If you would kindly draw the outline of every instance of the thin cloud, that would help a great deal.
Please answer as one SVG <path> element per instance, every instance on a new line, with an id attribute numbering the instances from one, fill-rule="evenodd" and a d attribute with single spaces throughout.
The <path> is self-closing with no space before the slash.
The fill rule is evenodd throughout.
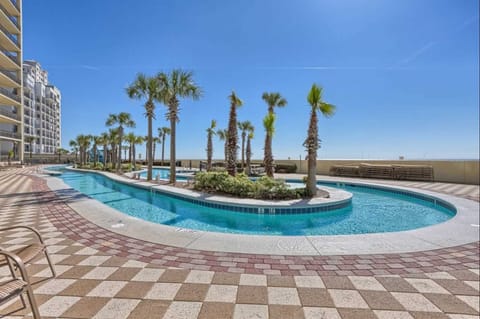
<path id="1" fill-rule="evenodd" d="M 436 41 L 432 40 L 428 42 L 413 53 L 409 56 L 401 60 L 394 65 L 395 66 L 405 65 L 410 63 L 429 50 L 436 44 L 452 36 L 460 31 L 464 29 L 479 19 L 478 15 L 469 18 L 465 20 L 460 24 L 454 28 L 451 32 L 446 34 L 445 36 L 440 39 Z"/>
<path id="2" fill-rule="evenodd" d="M 81 68 L 89 70 L 98 71 L 101 69 L 99 67 L 88 65 L 80 65 L 80 69 Z"/>

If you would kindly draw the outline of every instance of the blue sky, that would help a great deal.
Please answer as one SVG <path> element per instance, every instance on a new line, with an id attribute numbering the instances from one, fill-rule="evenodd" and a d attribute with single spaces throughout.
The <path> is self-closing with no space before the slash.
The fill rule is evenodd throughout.
<path id="1" fill-rule="evenodd" d="M 68 149 L 68 141 L 80 133 L 98 134 L 107 130 L 104 124 L 109 113 L 130 112 L 137 123 L 135 133 L 146 135 L 146 121 L 142 103 L 127 98 L 124 88 L 133 81 L 137 72 L 152 74 L 178 67 L 191 70 L 205 94 L 200 101 L 181 100 L 180 122 L 177 128 L 177 158 L 205 158 L 206 129 L 214 118 L 222 129 L 227 126 L 229 105 L 227 97 L 233 88 L 245 104 L 238 112 L 239 120 L 251 120 L 256 130 L 253 146 L 254 158 L 263 158 L 264 131 L 261 122 L 268 108 L 260 97 L 264 91 L 279 91 L 288 101 L 288 106 L 278 110 L 273 147 L 275 159 L 305 157 L 303 142 L 306 135 L 309 112 L 306 96 L 313 82 L 324 86 L 324 99 L 337 106 L 337 114 L 330 119 L 320 118 L 319 132 L 322 143 L 318 158 L 364 158 L 395 159 L 401 156 L 408 158 L 479 158 L 479 4 L 477 0 L 357 0 L 335 1 L 305 0 L 184 1 L 128 0 L 75 1 L 55 0 L 23 0 L 24 58 L 37 60 L 49 73 L 50 81 L 62 91 L 62 145 Z M 155 127 L 167 126 L 164 105 L 157 105 Z M 215 140 L 214 158 L 223 158 L 223 144 Z"/>

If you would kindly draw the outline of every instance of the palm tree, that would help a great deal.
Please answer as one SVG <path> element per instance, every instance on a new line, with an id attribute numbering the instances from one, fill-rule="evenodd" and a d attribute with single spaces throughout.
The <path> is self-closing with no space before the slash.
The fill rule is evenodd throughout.
<path id="1" fill-rule="evenodd" d="M 170 140 L 170 183 L 174 183 L 176 178 L 176 124 L 179 120 L 178 116 L 180 103 L 178 98 L 190 98 L 197 101 L 201 96 L 202 93 L 200 87 L 193 81 L 193 72 L 184 71 L 179 69 L 175 69 L 168 74 L 164 73 L 159 73 L 157 76 L 161 89 L 160 100 L 168 107 L 167 118 L 170 122 L 170 129 L 171 133 Z"/>
<path id="2" fill-rule="evenodd" d="M 135 136 L 134 142 L 133 145 L 132 153 L 133 163 L 133 170 L 137 169 L 136 168 L 136 145 L 139 145 L 144 143 L 145 139 L 143 136 Z"/>
<path id="3" fill-rule="evenodd" d="M 33 145 L 32 145 L 35 138 L 34 136 L 25 136 L 24 138 L 25 142 L 29 144 L 29 157 L 30 165 L 32 165 L 32 157 Z"/>
<path id="4" fill-rule="evenodd" d="M 117 172 L 121 171 L 121 146 L 123 139 L 124 131 L 124 127 L 129 127 L 133 128 L 135 127 L 135 123 L 131 118 L 131 117 L 130 113 L 124 112 L 120 112 L 122 113 L 114 114 L 109 114 L 109 116 L 106 121 L 106 126 L 110 127 L 116 124 L 118 124 L 118 128 L 119 150 L 118 155 Z"/>
<path id="5" fill-rule="evenodd" d="M 110 161 L 112 164 L 112 169 L 116 167 L 117 153 L 117 144 L 119 144 L 119 137 L 118 130 L 116 129 L 109 129 L 108 136 L 109 134 L 108 140 L 110 144 L 111 149 L 110 154 Z"/>
<path id="6" fill-rule="evenodd" d="M 56 151 L 56 152 L 58 156 L 58 162 L 61 163 L 61 155 L 68 154 L 68 150 L 62 148 L 58 148 Z"/>
<path id="7" fill-rule="evenodd" d="M 228 135 L 227 164 L 227 172 L 232 176 L 236 176 L 236 162 L 238 145 L 237 122 L 237 116 L 236 111 L 237 107 L 242 106 L 243 102 L 236 95 L 233 90 L 230 96 L 229 94 L 230 106 L 230 110 L 228 128 Z"/>
<path id="8" fill-rule="evenodd" d="M 158 137 L 154 137 L 153 140 L 153 145 L 152 160 L 153 164 L 155 159 L 156 145 L 157 143 L 161 143 L 161 139 Z"/>
<path id="9" fill-rule="evenodd" d="M 79 146 L 76 140 L 70 140 L 69 143 L 70 148 L 71 146 L 72 152 L 76 153 L 75 154 L 75 162 L 79 161 L 78 160 L 78 156 Z"/>
<path id="10" fill-rule="evenodd" d="M 129 143 L 129 161 L 132 165 L 133 164 L 132 162 L 133 148 L 136 140 L 136 136 L 132 131 L 125 136 L 125 141 Z"/>
<path id="11" fill-rule="evenodd" d="M 103 168 L 105 171 L 107 162 L 108 154 L 108 149 L 109 139 L 110 137 L 108 133 L 104 132 L 100 135 L 101 141 L 102 146 L 103 144 Z"/>
<path id="12" fill-rule="evenodd" d="M 280 93 L 276 92 L 269 93 L 264 91 L 262 98 L 268 105 L 268 114 L 263 121 L 265 126 L 265 120 L 268 118 L 269 124 L 274 125 L 275 118 L 268 117 L 270 115 L 274 115 L 274 107 L 283 107 L 287 105 L 286 99 L 282 97 Z M 273 157 L 272 144 L 273 136 L 266 136 L 265 140 L 264 153 L 264 161 L 265 171 L 268 176 L 273 178 Z M 266 134 L 268 135 L 270 130 L 266 128 Z M 272 126 L 271 131 L 273 132 L 274 128 Z M 266 144 L 269 143 L 269 145 Z"/>
<path id="13" fill-rule="evenodd" d="M 327 103 L 322 100 L 322 88 L 316 84 L 313 84 L 307 98 L 307 100 L 311 107 L 311 111 L 307 137 L 303 144 L 305 146 L 308 153 L 308 171 L 306 187 L 307 195 L 310 196 L 315 196 L 317 192 L 316 183 L 316 171 L 317 151 L 320 146 L 318 134 L 318 122 L 317 111 L 320 111 L 325 117 L 329 117 L 333 115 L 336 108 L 334 105 Z"/>
<path id="14" fill-rule="evenodd" d="M 246 172 L 247 176 L 249 176 L 251 172 L 251 158 L 252 154 L 251 147 L 251 139 L 253 139 L 254 135 L 254 129 L 253 125 L 249 128 L 247 137 L 246 156 Z"/>
<path id="15" fill-rule="evenodd" d="M 263 120 L 263 124 L 266 132 L 265 139 L 264 160 L 265 172 L 268 177 L 273 177 L 273 159 L 272 146 L 271 148 L 272 142 L 272 138 L 274 133 L 275 113 L 268 113 Z"/>
<path id="16" fill-rule="evenodd" d="M 161 139 L 162 149 L 162 155 L 161 164 L 163 167 L 164 163 L 164 151 L 166 135 L 169 135 L 171 131 L 170 128 L 166 127 L 161 127 L 163 128 L 158 128 L 158 130 L 159 138 Z"/>
<path id="17" fill-rule="evenodd" d="M 94 169 L 97 165 L 98 154 L 98 145 L 100 145 L 103 143 L 102 138 L 101 136 L 93 136 L 92 141 L 93 139 L 93 155 Z"/>
<path id="18" fill-rule="evenodd" d="M 212 168 L 212 163 L 213 147 L 212 136 L 216 134 L 215 130 L 216 124 L 216 120 L 212 120 L 211 123 L 210 127 L 206 130 L 207 132 L 207 150 L 206 148 L 207 154 L 207 171 L 210 171 Z"/>
<path id="19" fill-rule="evenodd" d="M 91 136 L 81 134 L 77 136 L 76 141 L 79 147 L 80 153 L 80 164 L 82 165 L 86 165 L 87 159 L 87 154 L 88 148 L 90 144 Z"/>
<path id="20" fill-rule="evenodd" d="M 225 166 L 226 166 L 228 154 L 227 155 L 228 149 L 228 133 L 227 129 L 218 129 L 216 133 L 220 140 L 223 141 L 224 141 L 224 148 Z"/>
<path id="21" fill-rule="evenodd" d="M 238 123 L 238 127 L 241 132 L 242 144 L 241 153 L 242 169 L 246 170 L 245 169 L 245 143 L 247 135 L 247 133 L 250 129 L 252 126 L 251 122 L 249 121 L 243 121 L 245 122 L 240 122 Z"/>
<path id="22" fill-rule="evenodd" d="M 154 101 L 159 100 L 160 96 L 160 84 L 156 77 L 148 77 L 141 73 L 137 75 L 135 80 L 126 90 L 127 94 L 130 98 L 147 100 L 144 105 L 145 109 L 145 116 L 147 117 L 148 125 L 148 137 L 147 141 L 148 149 L 146 158 L 148 159 L 147 178 L 148 181 L 152 180 L 152 169 L 153 163 L 151 154 L 153 149 L 152 144 L 152 122 L 155 116 L 155 106 Z"/>

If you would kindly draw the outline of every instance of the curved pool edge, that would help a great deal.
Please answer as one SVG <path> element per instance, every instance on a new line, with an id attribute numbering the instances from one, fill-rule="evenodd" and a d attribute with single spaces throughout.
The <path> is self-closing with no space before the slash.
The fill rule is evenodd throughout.
<path id="1" fill-rule="evenodd" d="M 164 194 L 199 205 L 209 207 L 245 213 L 262 214 L 300 214 L 317 213 L 339 209 L 351 205 L 352 199 L 352 194 L 346 191 L 325 186 L 321 186 L 329 192 L 330 198 L 325 198 L 318 197 L 309 199 L 277 200 L 273 201 L 257 199 L 229 197 L 216 194 L 202 193 L 202 192 L 165 185 L 161 185 L 143 180 L 137 180 L 123 177 L 109 172 L 86 170 L 71 168 L 67 169 L 73 171 L 85 172 L 102 175 L 117 182 Z"/>
<path id="2" fill-rule="evenodd" d="M 478 203 L 470 200 L 428 191 L 398 186 L 392 187 L 381 184 L 361 181 L 367 185 L 374 185 L 386 188 L 399 189 L 441 199 L 453 205 L 458 213 L 452 218 L 442 223 L 418 229 L 398 232 L 350 235 L 292 236 L 247 235 L 207 232 L 173 227 L 154 223 L 131 217 L 95 200 L 85 196 L 78 200 L 66 203 L 74 210 L 83 217 L 100 227 L 119 234 L 142 240 L 160 244 L 190 249 L 237 253 L 283 255 L 346 255 L 400 253 L 431 250 L 462 245 L 479 241 L 479 228 L 474 226 L 479 224 Z M 49 188 L 54 191 L 67 190 L 74 190 L 58 178 L 49 176 L 45 178 Z M 107 177 L 113 176 L 115 180 L 124 178 L 110 173 L 103 173 Z M 145 189 L 150 185 L 143 185 Z M 144 184 L 154 184 L 142 182 Z"/>

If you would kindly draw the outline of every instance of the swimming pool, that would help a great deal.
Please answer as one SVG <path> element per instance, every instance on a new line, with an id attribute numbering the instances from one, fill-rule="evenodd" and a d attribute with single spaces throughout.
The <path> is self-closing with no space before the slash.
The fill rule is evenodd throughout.
<path id="1" fill-rule="evenodd" d="M 60 177 L 66 184 L 80 192 L 128 215 L 156 223 L 183 228 L 207 231 L 242 234 L 271 235 L 332 235 L 378 233 L 408 230 L 441 223 L 453 217 L 455 213 L 452 208 L 440 201 L 428 200 L 420 196 L 415 197 L 403 192 L 396 192 L 351 184 L 325 183 L 329 186 L 342 188 L 353 194 L 352 206 L 332 211 L 309 214 L 291 215 L 257 215 L 201 206 L 163 194 L 142 189 L 114 181 L 100 174 L 66 171 Z"/>
<path id="2" fill-rule="evenodd" d="M 159 180 L 160 179 L 168 180 L 170 175 L 169 170 L 168 168 L 153 168 L 152 171 L 152 179 L 156 179 L 158 175 Z M 183 175 L 186 172 L 191 172 L 188 170 L 185 171 L 181 170 L 177 170 L 177 174 L 176 179 L 179 180 L 187 180 L 187 177 Z M 147 170 L 145 170 L 140 173 L 141 178 L 146 178 L 147 176 Z"/>

